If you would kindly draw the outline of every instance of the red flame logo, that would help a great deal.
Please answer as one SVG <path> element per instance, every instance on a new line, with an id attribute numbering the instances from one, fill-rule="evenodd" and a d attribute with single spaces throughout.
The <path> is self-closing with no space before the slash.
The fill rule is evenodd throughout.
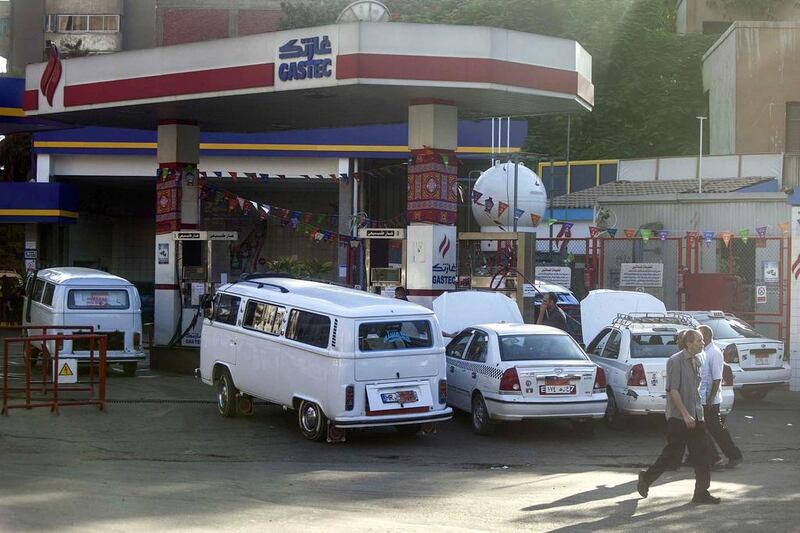
<path id="1" fill-rule="evenodd" d="M 52 45 L 49 49 L 47 65 L 40 80 L 40 88 L 41 92 L 45 97 L 49 105 L 52 106 L 54 96 L 62 75 L 62 65 L 60 59 L 58 50 L 56 46 Z"/>
<path id="2" fill-rule="evenodd" d="M 445 235 L 440 243 L 438 249 L 443 259 L 447 253 L 450 249 L 450 242 L 446 235 Z"/>

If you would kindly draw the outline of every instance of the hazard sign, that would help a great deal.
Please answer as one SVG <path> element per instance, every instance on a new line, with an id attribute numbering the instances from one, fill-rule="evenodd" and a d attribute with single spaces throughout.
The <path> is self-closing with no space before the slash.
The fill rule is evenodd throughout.
<path id="1" fill-rule="evenodd" d="M 54 366 L 53 371 L 54 375 L 53 378 L 54 383 L 57 375 L 58 383 L 62 384 L 77 383 L 78 367 L 77 359 L 60 359 L 57 366 Z"/>
<path id="2" fill-rule="evenodd" d="M 756 286 L 756 304 L 763 304 L 767 303 L 767 286 Z"/>

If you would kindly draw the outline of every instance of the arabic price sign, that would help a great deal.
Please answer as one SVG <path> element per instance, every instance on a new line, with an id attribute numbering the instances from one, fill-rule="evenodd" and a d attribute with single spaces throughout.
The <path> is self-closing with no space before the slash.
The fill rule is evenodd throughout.
<path id="1" fill-rule="evenodd" d="M 663 263 L 622 263 L 620 274 L 620 287 L 663 287 Z"/>

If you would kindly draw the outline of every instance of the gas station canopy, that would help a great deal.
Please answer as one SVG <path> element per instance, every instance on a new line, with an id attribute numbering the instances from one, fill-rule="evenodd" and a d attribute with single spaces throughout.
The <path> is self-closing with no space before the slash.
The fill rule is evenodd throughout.
<path id="1" fill-rule="evenodd" d="M 407 121 L 409 104 L 447 102 L 457 106 L 461 118 L 567 113 L 592 109 L 591 56 L 575 41 L 501 29 L 470 26 L 355 22 L 65 60 L 52 56 L 49 62 L 27 66 L 23 104 L 26 114 L 74 124 L 153 129 L 163 120 L 183 120 L 197 122 L 202 130 L 247 132 L 319 127 L 334 127 Z"/>

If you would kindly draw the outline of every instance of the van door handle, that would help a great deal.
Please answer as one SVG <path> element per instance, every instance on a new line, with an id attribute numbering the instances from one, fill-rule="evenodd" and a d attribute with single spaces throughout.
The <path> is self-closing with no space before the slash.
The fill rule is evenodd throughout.
<path id="1" fill-rule="evenodd" d="M 474 380 L 476 377 L 476 372 L 473 371 L 471 375 Z"/>
<path id="2" fill-rule="evenodd" d="M 231 340 L 229 344 L 232 347 L 238 346 L 237 345 L 236 341 L 232 340 Z"/>

